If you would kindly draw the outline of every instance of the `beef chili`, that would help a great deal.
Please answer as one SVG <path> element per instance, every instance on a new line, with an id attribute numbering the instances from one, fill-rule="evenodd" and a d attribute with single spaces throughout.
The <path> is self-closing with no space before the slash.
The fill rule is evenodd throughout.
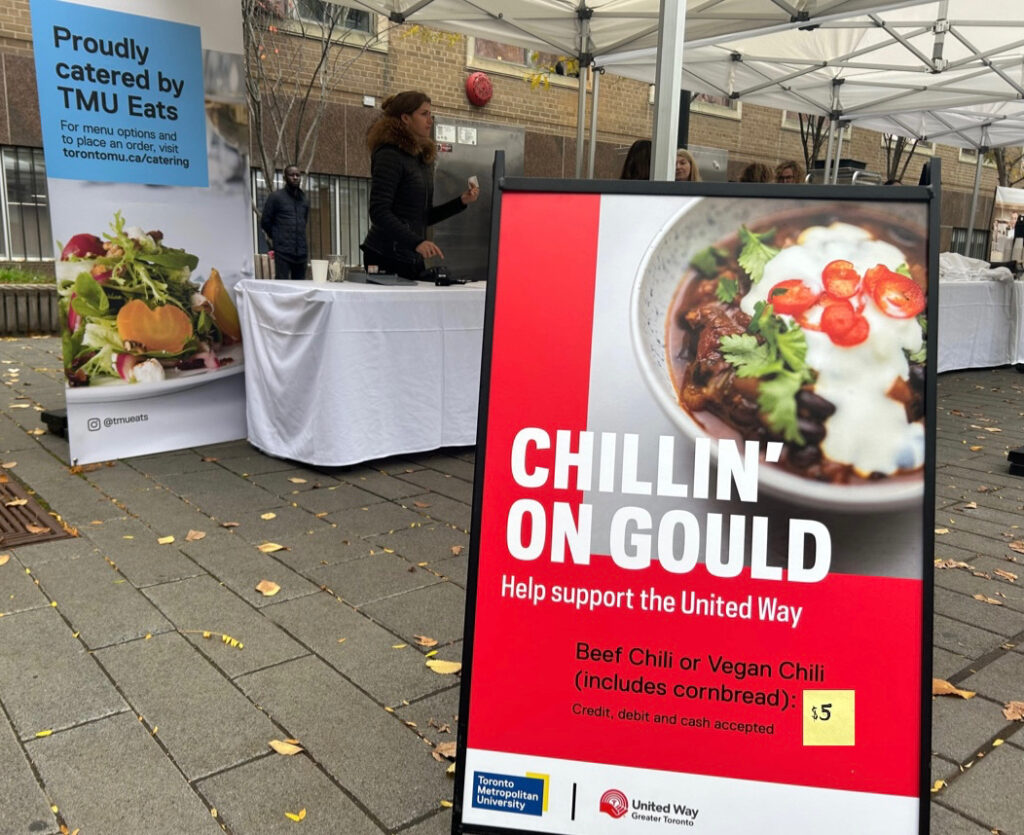
<path id="1" fill-rule="evenodd" d="M 693 255 L 672 301 L 665 329 L 669 369 L 681 406 L 713 436 L 784 442 L 781 467 L 805 477 L 830 483 L 854 484 L 917 472 L 923 467 L 926 255 L 924 230 L 892 217 L 880 217 L 860 208 L 836 207 L 797 210 L 768 217 Z"/>

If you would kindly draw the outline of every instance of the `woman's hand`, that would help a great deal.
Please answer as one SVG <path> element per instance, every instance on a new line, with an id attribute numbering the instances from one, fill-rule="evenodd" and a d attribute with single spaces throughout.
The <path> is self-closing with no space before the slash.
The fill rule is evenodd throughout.
<path id="1" fill-rule="evenodd" d="M 461 194 L 460 198 L 463 204 L 467 205 L 474 202 L 478 199 L 480 191 L 479 186 L 471 185 Z"/>
<path id="2" fill-rule="evenodd" d="M 437 257 L 444 258 L 443 251 L 435 244 L 429 240 L 424 240 L 414 248 L 417 252 L 425 258 Z"/>

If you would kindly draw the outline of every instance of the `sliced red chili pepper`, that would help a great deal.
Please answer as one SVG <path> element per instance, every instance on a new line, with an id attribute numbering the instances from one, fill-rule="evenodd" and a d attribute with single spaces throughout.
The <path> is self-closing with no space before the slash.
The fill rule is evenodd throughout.
<path id="1" fill-rule="evenodd" d="M 821 330 L 835 341 L 836 337 L 846 333 L 854 324 L 857 314 L 848 300 L 837 300 L 825 307 L 821 315 L 820 324 Z"/>
<path id="2" fill-rule="evenodd" d="M 823 284 L 827 293 L 835 298 L 844 299 L 852 297 L 857 291 L 861 282 L 861 277 L 854 268 L 851 262 L 844 260 L 834 260 L 826 265 L 822 273 Z"/>
<path id="3" fill-rule="evenodd" d="M 872 288 L 872 296 L 876 304 L 882 312 L 893 318 L 911 318 L 923 312 L 926 304 L 925 295 L 919 286 L 912 280 L 900 274 L 891 272 L 886 277 L 877 279 Z"/>
<path id="4" fill-rule="evenodd" d="M 863 279 L 863 290 L 867 293 L 873 293 L 874 287 L 880 280 L 895 276 L 900 276 L 900 274 L 893 271 L 883 265 L 879 264 L 868 269 L 865 273 Z"/>
<path id="5" fill-rule="evenodd" d="M 773 286 L 769 292 L 767 300 L 777 314 L 795 315 L 811 307 L 818 299 L 820 295 L 798 278 L 782 281 Z"/>
<path id="6" fill-rule="evenodd" d="M 841 334 L 830 336 L 834 344 L 846 347 L 854 346 L 865 341 L 869 335 L 870 327 L 868 320 L 862 315 L 856 314 L 852 325 L 848 330 Z"/>

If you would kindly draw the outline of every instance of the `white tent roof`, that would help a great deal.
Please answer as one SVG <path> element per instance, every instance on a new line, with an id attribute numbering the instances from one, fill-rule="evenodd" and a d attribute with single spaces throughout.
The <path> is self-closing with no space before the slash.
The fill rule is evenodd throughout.
<path id="1" fill-rule="evenodd" d="M 399 22 L 413 22 L 434 28 L 575 57 L 587 53 L 594 57 L 629 49 L 657 48 L 660 0 L 331 0 L 348 6 L 366 9 Z M 686 43 L 700 44 L 744 34 L 771 32 L 857 14 L 866 10 L 904 6 L 919 0 L 687 0 Z M 587 43 L 580 49 L 580 37 L 586 31 Z M 664 0 L 674 4 L 680 0 Z"/>
<path id="2" fill-rule="evenodd" d="M 683 88 L 796 111 L 834 116 L 859 122 L 867 116 L 891 116 L 925 110 L 950 112 L 1024 99 L 1024 5 L 966 0 L 948 0 L 825 22 L 810 30 L 798 29 L 687 49 L 683 57 Z M 602 65 L 611 72 L 648 81 L 655 80 L 656 52 L 648 49 L 603 56 Z M 929 135 L 945 132 L 947 144 L 973 144 L 965 140 L 957 142 L 945 123 L 937 121 L 927 127 Z M 985 122 L 985 115 L 954 118 L 954 126 Z M 1014 107 L 992 117 L 1019 113 Z M 1001 144 L 1024 140 L 1020 135 Z"/>
<path id="3" fill-rule="evenodd" d="M 853 120 L 858 126 L 885 133 L 901 135 L 926 141 L 967 148 L 990 148 L 1011 145 L 1024 145 L 1024 102 L 999 102 L 993 104 L 929 111 L 863 117 Z"/>

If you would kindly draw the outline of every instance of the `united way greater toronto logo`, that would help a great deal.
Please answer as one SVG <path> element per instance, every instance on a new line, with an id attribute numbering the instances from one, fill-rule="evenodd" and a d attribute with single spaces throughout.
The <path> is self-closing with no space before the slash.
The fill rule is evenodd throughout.
<path id="1" fill-rule="evenodd" d="M 524 775 L 512 775 L 482 772 L 474 772 L 472 800 L 472 807 L 497 811 L 537 816 L 541 816 L 548 809 L 548 795 L 549 775 L 545 774 L 528 773 Z"/>
<path id="2" fill-rule="evenodd" d="M 609 789 L 600 797 L 600 811 L 616 819 L 623 817 L 628 810 L 629 805 L 628 800 L 623 792 L 617 789 Z"/>

